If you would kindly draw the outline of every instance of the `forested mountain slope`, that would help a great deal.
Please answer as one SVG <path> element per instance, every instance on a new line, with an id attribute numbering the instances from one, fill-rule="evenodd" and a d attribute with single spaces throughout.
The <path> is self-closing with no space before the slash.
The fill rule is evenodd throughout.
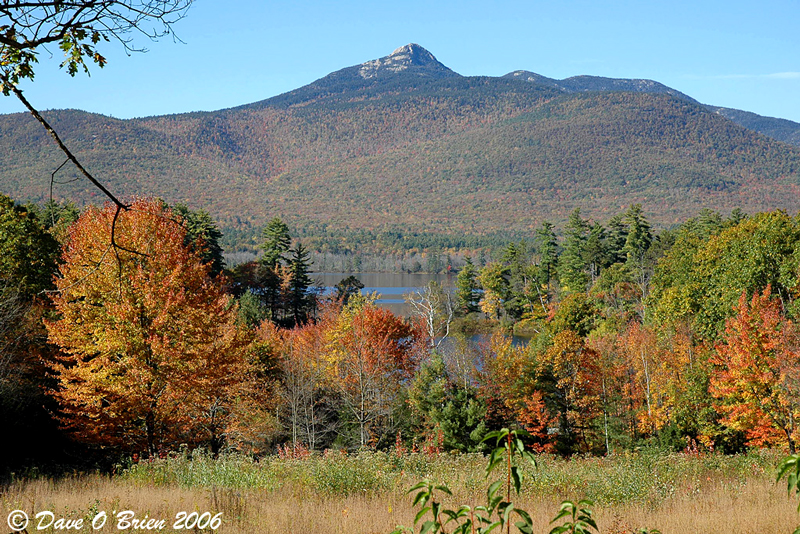
<path id="1" fill-rule="evenodd" d="M 655 224 L 668 225 L 696 214 L 703 206 L 725 211 L 737 206 L 749 212 L 783 207 L 792 212 L 800 210 L 800 150 L 733 123 L 724 116 L 656 82 L 579 77 L 560 82 L 536 76 L 462 77 L 440 63 L 421 46 L 409 45 L 384 58 L 338 71 L 302 88 L 268 100 L 221 111 L 122 120 L 71 110 L 46 112 L 46 116 L 92 172 L 121 195 L 154 195 L 210 210 L 227 233 L 246 239 L 276 214 L 308 235 L 323 235 L 332 231 L 369 231 L 379 239 L 381 233 L 427 232 L 457 238 L 466 234 L 523 236 L 545 219 L 561 223 L 575 206 L 582 206 L 583 214 L 603 220 L 631 203 L 640 201 Z M 0 115 L 0 190 L 20 200 L 46 198 L 52 173 L 64 160 L 40 126 L 25 114 Z M 56 186 L 56 195 L 84 202 L 100 200 L 92 188 L 80 181 Z M 55 175 L 58 182 L 68 182 L 75 173 L 67 167 Z M 570 80 L 571 91 L 561 87 Z"/>

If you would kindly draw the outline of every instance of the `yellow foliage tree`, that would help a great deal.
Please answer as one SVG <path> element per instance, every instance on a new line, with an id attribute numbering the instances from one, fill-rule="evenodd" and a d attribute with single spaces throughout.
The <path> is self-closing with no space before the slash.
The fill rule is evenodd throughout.
<path id="1" fill-rule="evenodd" d="M 61 423 L 81 441 L 125 450 L 154 452 L 183 443 L 191 445 L 207 443 L 216 451 L 222 445 L 231 415 L 231 402 L 247 381 L 246 338 L 235 324 L 235 311 L 219 280 L 210 277 L 198 254 L 184 244 L 185 230 L 157 200 L 137 200 L 115 219 L 115 207 L 89 208 L 70 229 L 52 300 L 60 317 L 46 324 L 50 341 L 62 349 L 53 369 L 59 384 L 53 393 L 61 406 Z M 112 223 L 115 227 L 116 249 L 110 247 Z"/>

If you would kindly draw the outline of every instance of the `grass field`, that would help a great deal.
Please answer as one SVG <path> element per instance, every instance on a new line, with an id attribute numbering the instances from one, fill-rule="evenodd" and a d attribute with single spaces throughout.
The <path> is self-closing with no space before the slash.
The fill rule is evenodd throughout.
<path id="1" fill-rule="evenodd" d="M 54 518 L 84 519 L 83 532 L 144 532 L 141 528 L 118 529 L 113 513 L 129 509 L 140 519 L 165 519 L 164 532 L 170 532 L 179 512 L 209 513 L 206 518 L 222 512 L 219 533 L 351 533 L 358 534 L 389 533 L 399 524 L 412 526 L 415 511 L 405 490 L 424 477 L 448 484 L 454 494 L 446 503 L 480 505 L 488 483 L 484 476 L 485 460 L 481 455 L 362 453 L 355 455 L 332 453 L 301 459 L 268 458 L 257 462 L 236 455 L 215 460 L 199 455 L 139 463 L 113 476 L 85 474 L 53 479 L 32 477 L 18 479 L 2 488 L 0 507 L 3 523 L 12 510 L 23 510 L 32 517 L 41 510 L 52 511 Z M 775 468 L 782 455 L 766 451 L 737 456 L 669 454 L 646 451 L 603 458 L 575 458 L 567 460 L 546 456 L 539 457 L 537 470 L 528 469 L 521 497 L 513 499 L 536 519 L 538 532 L 546 533 L 562 499 L 588 498 L 595 501 L 595 515 L 602 534 L 636 533 L 640 528 L 657 528 L 663 533 L 791 533 L 800 522 L 796 500 L 787 498 L 785 486 L 774 484 Z M 111 516 L 104 528 L 93 531 L 89 523 L 103 510 Z M 39 532 L 64 532 L 53 525 Z M 35 518 L 27 532 L 37 531 Z M 192 532 L 211 531 L 191 528 Z"/>

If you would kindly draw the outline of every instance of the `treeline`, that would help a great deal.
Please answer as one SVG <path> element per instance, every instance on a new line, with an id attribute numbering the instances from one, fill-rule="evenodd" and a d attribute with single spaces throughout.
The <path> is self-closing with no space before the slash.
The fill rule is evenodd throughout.
<path id="1" fill-rule="evenodd" d="M 335 229 L 332 225 L 311 223 L 306 225 L 301 225 L 294 228 L 295 237 L 303 242 L 312 253 L 355 257 L 360 256 L 363 260 L 369 257 L 378 257 L 390 255 L 407 257 L 411 255 L 428 251 L 442 251 L 442 253 L 469 250 L 498 250 L 504 247 L 508 240 L 517 237 L 521 238 L 524 234 L 520 232 L 500 232 L 483 235 L 452 235 L 437 233 L 423 233 L 399 229 L 370 230 L 345 227 Z M 230 253 L 258 251 L 261 243 L 262 226 L 240 220 L 242 226 L 238 229 L 224 228 L 220 244 Z M 370 259 L 375 264 L 378 259 Z"/>
<path id="2" fill-rule="evenodd" d="M 677 227 L 654 235 L 639 205 L 635 205 L 603 226 L 583 219 L 577 209 L 570 216 L 563 241 L 558 242 L 547 222 L 540 228 L 533 243 L 510 243 L 501 257 L 480 270 L 468 264 L 459 274 L 456 291 L 456 310 L 466 315 L 480 312 L 515 331 L 533 336 L 527 347 L 516 347 L 501 338 L 492 338 L 489 358 L 480 362 L 473 392 L 485 403 L 486 420 L 498 425 L 521 425 L 539 437 L 542 449 L 564 452 L 607 452 L 649 441 L 672 447 L 698 446 L 734 452 L 749 446 L 783 446 L 793 451 L 798 437 L 796 421 L 800 411 L 800 347 L 796 322 L 800 282 L 800 220 L 781 211 L 747 216 L 736 210 L 727 219 L 709 210 Z M 438 377 L 453 388 L 467 383 L 440 372 Z"/>
<path id="3" fill-rule="evenodd" d="M 115 220 L 115 209 L 90 207 L 81 214 L 68 206 L 22 207 L 3 196 L 0 206 L 3 328 L 0 383 L 5 429 L 47 439 L 47 453 L 59 446 L 82 458 L 115 458 L 127 454 L 159 455 L 182 446 L 266 453 L 287 442 L 294 449 L 387 447 L 399 440 L 411 447 L 480 451 L 482 436 L 502 427 L 524 428 L 532 434 L 538 451 L 602 454 L 650 443 L 672 448 L 698 447 L 732 452 L 759 446 L 795 447 L 800 409 L 800 343 L 795 324 L 800 266 L 800 221 L 780 211 L 747 216 L 737 211 L 726 218 L 708 211 L 674 229 L 655 234 L 638 204 L 602 225 L 573 212 L 561 240 L 545 222 L 532 241 L 509 244 L 500 256 L 482 266 L 468 260 L 459 273 L 454 294 L 434 283 L 410 298 L 413 318 L 399 318 L 361 295 L 358 279 L 344 279 L 328 297 L 310 292 L 308 254 L 277 217 L 262 230 L 262 258 L 222 275 L 218 228 L 206 213 L 140 199 Z M 3 458 L 8 469 L 33 459 L 37 448 L 24 443 Z M 487 342 L 470 343 L 470 330 L 485 320 L 501 328 Z M 527 346 L 513 345 L 503 328 L 531 335 Z"/>

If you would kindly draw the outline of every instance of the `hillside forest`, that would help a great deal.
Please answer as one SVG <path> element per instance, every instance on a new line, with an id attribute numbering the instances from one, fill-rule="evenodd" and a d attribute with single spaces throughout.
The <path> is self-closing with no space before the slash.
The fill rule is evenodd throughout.
<path id="1" fill-rule="evenodd" d="M 264 224 L 260 259 L 224 270 L 219 228 L 207 212 L 141 198 L 117 218 L 111 240 L 114 208 L 90 206 L 80 212 L 70 205 L 20 205 L 4 195 L 0 200 L 0 270 L 2 274 L 0 379 L 3 427 L 31 439 L 17 442 L 3 459 L 7 470 L 32 462 L 105 463 L 132 456 L 151 457 L 184 447 L 267 455 L 280 446 L 295 450 L 386 448 L 401 443 L 415 449 L 478 451 L 485 434 L 504 427 L 525 429 L 533 436 L 536 450 L 562 454 L 604 454 L 650 444 L 673 449 L 695 448 L 733 452 L 762 447 L 797 448 L 800 402 L 800 333 L 796 324 L 800 291 L 800 220 L 782 211 L 746 215 L 736 210 L 727 218 L 708 210 L 672 229 L 654 233 L 640 205 L 633 205 L 603 225 L 573 211 L 560 239 L 546 222 L 529 239 L 508 244 L 481 267 L 467 257 L 452 289 L 433 283 L 409 298 L 415 312 L 405 319 L 377 306 L 356 278 L 345 279 L 328 295 L 311 290 L 309 252 L 278 217 Z M 512 344 L 511 332 L 528 334 L 527 344 Z M 54 444 L 62 444 L 64 458 L 53 457 Z"/>

